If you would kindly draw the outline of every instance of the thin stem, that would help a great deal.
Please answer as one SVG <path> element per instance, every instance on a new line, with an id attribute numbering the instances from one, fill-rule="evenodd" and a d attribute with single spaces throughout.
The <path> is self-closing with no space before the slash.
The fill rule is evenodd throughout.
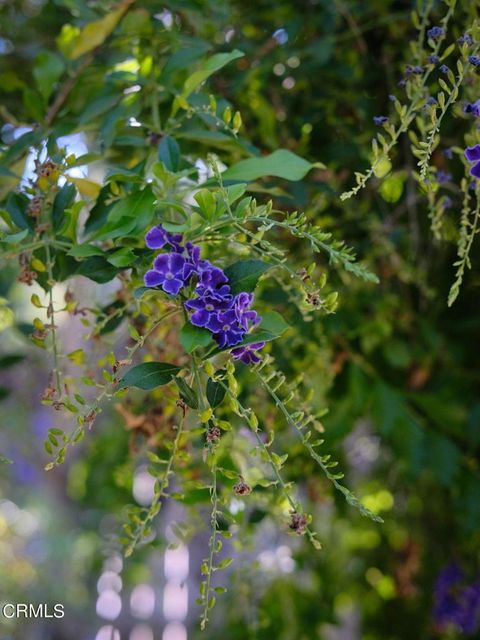
<path id="1" fill-rule="evenodd" d="M 48 238 L 44 238 L 44 242 L 46 257 L 48 276 L 48 282 L 49 288 L 48 292 L 49 298 L 49 302 L 47 312 L 47 316 L 50 317 L 50 326 L 52 341 L 52 348 L 54 363 L 54 372 L 57 390 L 59 397 L 62 397 L 61 381 L 58 357 L 58 350 L 56 337 L 55 314 L 53 296 L 53 287 L 55 282 L 53 276 L 52 261 L 49 242 Z"/>
<path id="2" fill-rule="evenodd" d="M 287 485 L 283 479 L 276 465 L 269 449 L 264 443 L 256 429 L 252 429 L 253 432 L 260 447 L 264 453 L 275 476 L 276 480 L 280 487 L 284 497 L 290 505 L 293 512 L 298 513 L 303 511 L 300 504 L 295 501 L 290 494 Z M 249 411 L 238 399 L 232 392 L 228 386 L 221 380 L 216 381 L 224 388 L 226 392 L 237 404 L 242 417 L 248 421 L 249 415 Z M 311 528 L 307 526 L 305 530 L 310 541 L 316 549 L 320 549 L 321 545 Z"/>
<path id="3" fill-rule="evenodd" d="M 185 418 L 182 412 L 182 417 L 178 426 L 177 431 L 165 471 L 157 480 L 158 484 L 155 489 L 155 494 L 147 513 L 144 518 L 139 524 L 135 534 L 128 546 L 125 553 L 127 557 L 131 555 L 139 542 L 145 535 L 145 531 L 147 527 L 154 519 L 159 512 L 161 505 L 161 499 L 169 496 L 164 492 L 168 487 L 170 482 L 169 478 L 172 473 L 173 464 L 177 454 L 180 440 L 184 429 Z"/>
<path id="4" fill-rule="evenodd" d="M 213 566 L 216 549 L 216 544 L 218 528 L 218 506 L 217 483 L 217 471 L 216 462 L 214 462 L 211 470 L 212 472 L 212 485 L 210 491 L 212 507 L 211 516 L 211 520 L 212 532 L 209 541 L 209 554 L 207 564 L 206 582 L 204 596 L 203 595 L 204 603 L 200 623 L 200 627 L 202 631 L 205 629 L 208 622 L 208 613 L 210 606 L 211 579 L 213 572 Z"/>
<path id="5" fill-rule="evenodd" d="M 288 424 L 294 427 L 308 451 L 310 455 L 317 463 L 334 486 L 339 491 L 344 495 L 348 503 L 357 508 L 365 516 L 377 522 L 384 522 L 381 518 L 362 505 L 360 501 L 344 486 L 338 482 L 337 478 L 331 473 L 328 467 L 328 463 L 325 463 L 315 450 L 309 440 L 309 437 L 304 434 L 298 422 L 292 416 L 281 399 L 264 378 L 257 369 L 255 373 L 261 384 L 274 401 L 276 405 L 284 416 Z"/>

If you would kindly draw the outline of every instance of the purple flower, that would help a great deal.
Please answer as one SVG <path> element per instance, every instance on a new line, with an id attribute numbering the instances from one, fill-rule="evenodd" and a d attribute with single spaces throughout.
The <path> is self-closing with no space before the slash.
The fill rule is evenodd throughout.
<path id="1" fill-rule="evenodd" d="M 246 345 L 232 350 L 231 353 L 234 359 L 240 360 L 248 365 L 257 363 L 261 361 L 261 358 L 255 352 L 261 349 L 265 346 L 265 342 L 259 342 Z"/>
<path id="2" fill-rule="evenodd" d="M 438 56 L 434 54 L 432 54 L 428 56 L 428 61 L 430 64 L 437 65 L 440 60 Z"/>
<path id="3" fill-rule="evenodd" d="M 433 106 L 437 104 L 437 101 L 435 97 L 431 96 L 427 99 L 426 105 L 431 106 Z"/>
<path id="4" fill-rule="evenodd" d="M 430 39 L 437 40 L 441 38 L 445 34 L 445 30 L 441 27 L 435 26 L 433 27 L 427 31 L 427 37 Z"/>
<path id="5" fill-rule="evenodd" d="M 145 242 L 147 247 L 151 249 L 162 249 L 167 243 L 176 251 L 181 251 L 180 243 L 182 239 L 182 234 L 172 234 L 168 232 L 160 225 L 152 228 L 145 236 Z"/>
<path id="6" fill-rule="evenodd" d="M 460 46 L 465 45 L 469 46 L 473 44 L 473 40 L 471 36 L 470 35 L 466 33 L 457 39 L 457 42 Z"/>
<path id="7" fill-rule="evenodd" d="M 373 118 L 374 124 L 380 126 L 388 122 L 388 117 L 384 116 L 374 116 Z"/>
<path id="8" fill-rule="evenodd" d="M 449 67 L 447 65 L 443 64 L 442 64 L 439 69 L 442 74 L 447 74 L 449 71 Z"/>
<path id="9" fill-rule="evenodd" d="M 472 147 L 467 147 L 464 152 L 466 159 L 470 162 L 474 162 L 480 160 L 480 144 L 478 144 Z"/>
<path id="10" fill-rule="evenodd" d="M 476 67 L 480 66 L 480 57 L 479 57 L 475 55 L 470 55 L 468 59 L 471 64 Z"/>
<path id="11" fill-rule="evenodd" d="M 229 281 L 223 270 L 213 265 L 208 261 L 201 261 L 203 264 L 199 266 L 198 270 L 196 271 L 199 277 L 198 283 L 198 287 L 204 289 L 214 291 Z"/>
<path id="12" fill-rule="evenodd" d="M 185 303 L 185 307 L 189 310 L 194 312 L 190 317 L 190 322 L 196 326 L 205 327 L 212 331 L 217 328 L 216 317 L 218 312 L 229 310 L 234 296 L 224 291 L 223 295 L 206 290 L 203 295 L 197 298 L 189 300 Z"/>
<path id="13" fill-rule="evenodd" d="M 229 309 L 229 310 L 212 315 L 209 322 L 209 328 L 214 334 L 215 339 L 221 348 L 229 346 L 233 346 L 241 342 L 245 334 L 245 330 L 238 324 L 236 309 Z"/>
<path id="14" fill-rule="evenodd" d="M 243 292 L 236 296 L 234 303 L 234 306 L 238 322 L 243 329 L 247 331 L 250 325 L 255 326 L 261 320 L 258 316 L 257 312 L 251 309 L 250 308 L 254 298 L 254 294 Z"/>
<path id="15" fill-rule="evenodd" d="M 443 155 L 448 159 L 452 159 L 453 157 L 453 152 L 451 148 L 445 148 L 443 151 Z"/>
<path id="16" fill-rule="evenodd" d="M 177 295 L 180 290 L 186 283 L 191 273 L 189 266 L 186 262 L 185 258 L 178 253 L 159 254 L 155 259 L 153 269 L 148 271 L 145 275 L 144 281 L 146 286 L 152 287 L 160 285 L 165 292 L 171 295 Z"/>
<path id="17" fill-rule="evenodd" d="M 465 577 L 458 565 L 453 564 L 446 567 L 439 575 L 435 583 L 433 616 L 438 625 L 454 625 L 462 631 L 471 634 L 478 630 L 480 619 L 480 579 L 470 585 L 465 585 Z"/>
<path id="18" fill-rule="evenodd" d="M 471 175 L 480 180 L 480 143 L 472 147 L 467 147 L 464 152 L 466 159 L 470 162 L 475 162 L 475 164 L 471 167 L 470 172 Z"/>
<path id="19" fill-rule="evenodd" d="M 480 179 L 480 162 L 477 162 L 470 170 L 470 174 L 474 177 L 478 179 Z"/>
<path id="20" fill-rule="evenodd" d="M 422 74 L 424 70 L 422 66 L 417 65 L 413 66 L 411 65 L 407 65 L 405 69 L 405 72 L 407 76 L 414 75 L 420 75 Z"/>
<path id="21" fill-rule="evenodd" d="M 452 180 L 452 174 L 449 173 L 442 170 L 437 170 L 436 174 L 436 178 L 439 184 L 443 184 Z"/>
<path id="22" fill-rule="evenodd" d="M 475 117 L 479 117 L 480 115 L 480 99 L 473 103 L 466 103 L 463 108 L 464 113 L 470 114 L 474 116 Z"/>

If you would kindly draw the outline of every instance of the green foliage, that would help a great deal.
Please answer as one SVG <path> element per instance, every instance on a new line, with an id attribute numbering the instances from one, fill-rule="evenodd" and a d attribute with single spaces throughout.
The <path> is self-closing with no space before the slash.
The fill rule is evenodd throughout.
<path id="1" fill-rule="evenodd" d="M 131 368 L 122 378 L 120 382 L 120 387 L 135 387 L 146 390 L 150 390 L 162 385 L 168 384 L 176 375 L 180 371 L 180 367 L 165 363 L 155 362 L 146 362 Z"/>
<path id="2" fill-rule="evenodd" d="M 152 549 L 160 550 L 176 541 L 191 546 L 191 558 L 201 557 L 199 603 L 202 628 L 209 622 L 208 637 L 301 639 L 342 633 L 358 617 L 359 635 L 372 640 L 447 637 L 460 632 L 432 624 L 432 594 L 437 573 L 454 558 L 473 573 L 479 540 L 479 428 L 475 249 L 478 234 L 479 198 L 462 151 L 480 142 L 475 118 L 462 109 L 477 100 L 478 71 L 467 58 L 478 53 L 478 8 L 475 3 L 421 1 L 413 11 L 392 1 L 316 3 L 260 2 L 253 12 L 237 0 L 171 3 L 162 18 L 157 3 L 48 1 L 36 16 L 15 0 L 0 8 L 15 50 L 3 57 L 0 162 L 0 329 L 2 336 L 0 399 L 5 412 L 0 442 L 3 497 L 29 508 L 26 492 L 52 515 L 51 547 L 40 567 L 14 556 L 24 543 L 6 519 L 2 529 L 7 597 L 40 602 L 46 591 L 53 602 L 62 581 L 79 625 L 66 633 L 95 635 L 85 611 L 104 556 L 121 543 L 126 556 L 122 577 L 126 590 L 147 577 Z M 233 293 L 252 292 L 261 321 L 236 348 L 266 341 L 258 366 L 237 365 L 228 348 L 220 349 L 209 331 L 190 324 L 183 294 L 172 299 L 160 289 L 141 286 L 156 253 L 145 247 L 144 232 L 158 224 L 200 247 L 203 257 L 225 270 Z M 153 480 L 152 503 L 130 505 L 136 474 L 145 469 Z M 24 461 L 34 462 L 36 475 L 26 491 L 21 479 Z M 183 521 L 172 524 L 165 502 L 176 501 Z M 72 540 L 68 554 L 59 543 L 63 518 Z M 430 41 L 425 33 L 433 24 L 445 28 L 445 35 Z M 39 438 L 29 427 L 45 418 L 50 421 Z M 27 412 L 41 397 L 42 419 Z M 389 121 L 374 129 L 372 117 L 386 113 Z M 456 42 L 465 33 L 473 37 L 472 46 Z M 404 78 L 406 64 L 422 68 Z M 72 572 L 59 574 L 57 560 Z M 46 501 L 54 485 L 54 505 Z"/>

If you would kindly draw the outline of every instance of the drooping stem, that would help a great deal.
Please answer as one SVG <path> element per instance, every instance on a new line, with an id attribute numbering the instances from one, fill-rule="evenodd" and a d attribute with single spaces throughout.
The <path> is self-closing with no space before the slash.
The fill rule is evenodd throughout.
<path id="1" fill-rule="evenodd" d="M 287 484 L 282 477 L 270 451 L 260 436 L 257 429 L 252 429 L 258 443 L 272 470 L 278 484 L 281 489 L 282 494 L 289 504 L 293 513 L 300 513 L 303 511 L 300 504 L 293 499 L 288 489 Z M 243 405 L 222 380 L 216 381 L 223 387 L 231 399 L 235 401 L 238 407 L 239 413 L 249 424 L 250 411 Z M 307 526 L 305 531 L 310 541 L 316 549 L 321 549 L 321 544 L 316 537 L 316 533 Z"/>
<path id="2" fill-rule="evenodd" d="M 49 302 L 47 310 L 47 316 L 50 320 L 50 330 L 52 342 L 52 348 L 54 364 L 54 373 L 57 391 L 59 397 L 62 397 L 61 378 L 59 364 L 59 356 L 56 336 L 55 313 L 53 297 L 53 287 L 55 282 L 53 276 L 53 267 L 49 241 L 49 239 L 45 237 L 44 242 L 46 256 L 48 279 L 48 290 Z"/>
<path id="3" fill-rule="evenodd" d="M 214 461 L 211 469 L 212 475 L 212 484 L 210 490 L 212 508 L 210 521 L 211 523 L 211 535 L 209 541 L 209 554 L 207 562 L 206 573 L 206 579 L 203 596 L 203 609 L 200 621 L 200 626 L 202 631 L 205 629 L 208 622 L 208 612 L 211 607 L 210 597 L 211 585 L 211 579 L 214 568 L 214 558 L 216 550 L 218 527 L 218 505 L 217 482 L 217 472 L 216 461 Z"/>
<path id="4" fill-rule="evenodd" d="M 145 537 L 145 532 L 149 526 L 161 509 L 161 499 L 169 496 L 166 492 L 170 482 L 170 477 L 173 473 L 172 469 L 175 458 L 176 458 L 180 441 L 184 428 L 185 417 L 182 412 L 182 417 L 178 426 L 176 435 L 174 440 L 169 458 L 164 472 L 156 479 L 155 490 L 155 494 L 151 504 L 144 518 L 139 522 L 135 533 L 128 545 L 125 552 L 126 557 L 130 556 L 141 539 Z"/>

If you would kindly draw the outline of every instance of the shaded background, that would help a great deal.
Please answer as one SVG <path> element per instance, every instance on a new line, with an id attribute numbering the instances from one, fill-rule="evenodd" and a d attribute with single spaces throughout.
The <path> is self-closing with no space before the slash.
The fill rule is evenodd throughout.
<path id="1" fill-rule="evenodd" d="M 387 1 L 227 2 L 140 3 L 158 27 L 168 32 L 173 47 L 195 45 L 199 51 L 240 48 L 247 57 L 211 80 L 214 91 L 241 111 L 251 144 L 265 152 L 281 146 L 329 167 L 289 187 L 285 207 L 305 209 L 310 218 L 349 242 L 381 278 L 377 287 L 333 275 L 341 299 L 338 313 L 310 324 L 291 311 L 298 334 L 274 346 L 278 363 L 291 375 L 305 371 L 318 405 L 331 407 L 324 421 L 329 446 L 342 461 L 349 484 L 385 522 L 381 527 L 365 520 L 338 500 L 292 443 L 288 477 L 298 482 L 311 505 L 325 550 L 315 555 L 303 540 L 287 536 L 260 510 L 233 503 L 232 512 L 245 512 L 237 560 L 228 571 L 229 592 L 219 599 L 206 638 L 277 638 L 281 640 L 394 640 L 477 637 L 480 602 L 478 559 L 480 508 L 480 446 L 478 270 L 468 274 L 458 302 L 449 310 L 445 300 L 452 280 L 459 202 L 450 211 L 445 242 L 433 241 L 426 204 L 411 175 L 414 164 L 406 144 L 400 144 L 388 189 L 372 184 L 358 198 L 341 203 L 337 195 L 350 185 L 353 171 L 368 165 L 369 144 L 374 130 L 372 116 L 388 112 L 388 94 L 402 91 L 397 86 L 409 57 L 412 3 Z M 144 466 L 131 462 L 125 416 L 111 408 L 103 413 L 92 438 L 56 473 L 46 474 L 42 441 L 53 422 L 51 409 L 38 403 L 49 372 L 43 353 L 30 346 L 25 336 L 34 315 L 28 301 L 32 291 L 15 284 L 16 266 L 6 263 L 0 274 L 0 296 L 11 298 L 15 321 L 0 297 L 1 364 L 1 452 L 14 463 L 0 466 L 0 601 L 65 603 L 65 619 L 3 625 L 1 639 L 182 640 L 199 637 L 195 600 L 208 532 L 201 529 L 176 550 L 166 550 L 163 541 L 171 536 L 169 522 L 183 519 L 182 507 L 169 505 L 158 520 L 161 541 L 123 562 L 118 539 L 124 506 L 133 500 L 148 504 L 152 484 Z M 63 24 L 91 20 L 110 6 L 109 2 L 0 1 L 0 86 L 4 106 L 21 124 L 35 119 L 35 93 L 31 86 L 31 65 L 41 49 L 52 49 Z M 433 164 L 453 175 L 443 189 L 454 199 L 463 168 L 450 161 L 440 150 L 462 143 L 461 132 L 472 126 L 458 106 L 447 125 Z M 116 285 L 101 288 L 84 279 L 73 286 L 76 295 L 99 302 L 112 294 Z M 452 27 L 452 39 L 461 35 L 479 9 L 461 2 Z M 79 327 L 60 317 L 60 335 L 72 351 L 78 344 Z M 88 131 L 67 141 L 73 153 L 94 143 Z M 111 345 L 122 346 L 126 333 L 120 326 L 110 337 Z M 278 301 L 278 290 L 266 287 L 263 300 Z M 8 116 L 2 139 L 7 145 L 12 131 Z M 445 11 L 441 3 L 434 3 L 432 22 Z M 103 77 L 93 77 L 101 92 Z M 292 252 L 305 251 L 292 242 Z"/>

